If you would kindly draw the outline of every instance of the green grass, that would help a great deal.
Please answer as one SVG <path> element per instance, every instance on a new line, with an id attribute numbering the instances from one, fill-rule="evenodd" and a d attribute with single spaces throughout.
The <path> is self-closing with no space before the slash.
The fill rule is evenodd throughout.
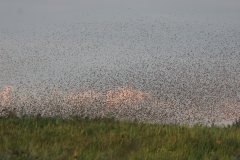
<path id="1" fill-rule="evenodd" d="M 240 159 L 240 123 L 236 121 L 234 125 L 223 128 L 214 126 L 210 127 L 204 126 L 199 124 L 192 127 L 186 125 L 182 126 L 172 124 L 168 125 L 160 124 L 156 125 L 144 123 L 136 123 L 124 121 L 117 121 L 113 118 L 95 119 L 76 117 L 65 119 L 58 117 L 52 118 L 32 116 L 26 116 L 19 118 L 10 113 L 7 117 L 0 117 L 0 159 L 24 159 L 28 160 L 41 159 L 52 160 L 56 159 L 61 160 L 74 159 L 74 151 L 78 159 L 100 160 L 125 159 L 144 159 L 148 160 L 155 159 L 167 160 L 184 159 L 184 160 L 191 159 L 225 159 Z"/>

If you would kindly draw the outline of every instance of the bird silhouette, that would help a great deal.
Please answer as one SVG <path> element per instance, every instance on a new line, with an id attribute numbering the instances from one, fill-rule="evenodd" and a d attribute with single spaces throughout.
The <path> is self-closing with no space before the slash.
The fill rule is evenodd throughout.
<path id="1" fill-rule="evenodd" d="M 77 21 L 73 24 L 51 25 L 44 24 L 40 26 L 34 25 L 26 26 L 24 30 L 6 31 L 2 34 L 0 56 L 0 87 L 1 115 L 5 114 L 5 109 L 17 109 L 17 114 L 40 114 L 44 116 L 52 116 L 61 115 L 67 117 L 73 114 L 80 114 L 96 116 L 106 116 L 109 112 L 119 119 L 134 118 L 146 120 L 154 123 L 167 122 L 181 123 L 186 121 L 192 124 L 199 121 L 210 123 L 217 121 L 238 119 L 240 115 L 239 95 L 240 79 L 240 53 L 239 27 L 228 24 L 221 26 L 211 23 L 188 19 L 183 20 L 177 16 L 160 16 L 156 18 L 138 15 L 138 18 L 124 17 L 120 20 L 116 17 L 100 21 L 85 22 Z"/>

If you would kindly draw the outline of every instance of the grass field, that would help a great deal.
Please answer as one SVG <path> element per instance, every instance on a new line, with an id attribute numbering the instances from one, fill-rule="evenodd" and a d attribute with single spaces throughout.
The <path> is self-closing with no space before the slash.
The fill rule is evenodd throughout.
<path id="1" fill-rule="evenodd" d="M 182 126 L 171 124 L 167 125 L 161 124 L 155 125 L 141 122 L 141 123 L 122 121 L 117 121 L 111 117 L 102 119 L 98 118 L 92 119 L 88 118 L 74 117 L 67 119 L 63 119 L 59 117 L 54 118 L 33 116 L 24 116 L 19 118 L 11 112 L 5 117 L 0 117 L 0 159 L 25 159 L 29 160 L 42 159 L 56 159 L 60 160 L 75 159 L 95 159 L 99 160 L 116 159 L 159 159 L 163 160 L 176 159 L 220 159 L 240 159 L 240 121 L 235 121 L 234 125 L 223 128 L 215 126 L 208 127 L 198 124 L 193 127 L 186 125 Z"/>

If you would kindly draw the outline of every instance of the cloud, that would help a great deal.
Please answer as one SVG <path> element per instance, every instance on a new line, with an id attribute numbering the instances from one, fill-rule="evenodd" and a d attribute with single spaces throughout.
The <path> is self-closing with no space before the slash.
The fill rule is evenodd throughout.
<path id="1" fill-rule="evenodd" d="M 81 104 L 85 105 L 91 103 L 92 103 L 96 100 L 101 100 L 102 98 L 102 93 L 98 93 L 93 90 L 88 90 L 90 91 L 80 93 L 78 94 L 72 93 L 67 96 L 64 100 L 66 103 L 75 104 Z"/>
<path id="2" fill-rule="evenodd" d="M 140 102 L 145 99 L 152 99 L 153 96 L 145 92 L 137 90 L 132 88 L 127 88 L 126 87 L 116 90 L 108 90 L 106 94 L 106 98 L 105 99 L 102 93 L 96 92 L 94 90 L 90 90 L 86 92 L 83 92 L 78 94 L 72 93 L 68 95 L 65 99 L 65 102 L 71 104 L 84 104 L 84 105 L 98 101 L 104 101 L 104 98 L 107 105 L 115 105 L 123 103 L 124 104 L 136 104 Z"/>
<path id="3" fill-rule="evenodd" d="M 106 98 L 106 103 L 111 105 L 123 103 L 126 104 L 135 104 L 140 102 L 145 99 L 151 99 L 152 97 L 151 95 L 145 92 L 133 89 L 134 88 L 128 88 L 124 87 L 124 88 L 117 90 L 116 91 L 112 90 L 107 91 L 106 95 L 107 99 Z"/>
<path id="4" fill-rule="evenodd" d="M 240 117 L 240 101 L 236 102 L 234 102 L 230 100 L 226 99 L 228 100 L 225 100 L 220 102 L 220 106 L 219 108 L 220 112 L 218 113 L 221 113 L 220 117 L 227 120 L 232 120 L 239 119 Z"/>
<path id="5" fill-rule="evenodd" d="M 1 105 L 5 105 L 8 104 L 9 100 L 10 100 L 10 96 L 9 95 L 11 91 L 12 93 L 13 87 L 14 86 L 6 86 L 2 92 L 0 94 L 0 99 Z"/>

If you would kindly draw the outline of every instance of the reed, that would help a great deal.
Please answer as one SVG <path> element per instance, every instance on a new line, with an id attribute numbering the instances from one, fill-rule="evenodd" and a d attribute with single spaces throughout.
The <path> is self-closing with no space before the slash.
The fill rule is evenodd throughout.
<path id="1" fill-rule="evenodd" d="M 192 128 L 187 125 L 167 124 L 150 124 L 146 122 L 142 122 L 118 121 L 112 117 L 102 118 L 93 118 L 76 116 L 66 119 L 59 117 L 51 117 L 29 116 L 18 117 L 11 112 L 5 117 L 0 117 L 0 159 L 76 159 L 165 159 L 236 159 L 240 157 L 240 126 L 239 128 L 240 121 L 236 121 L 232 126 L 222 127 L 213 126 L 209 127 L 201 124 L 195 124 Z"/>

